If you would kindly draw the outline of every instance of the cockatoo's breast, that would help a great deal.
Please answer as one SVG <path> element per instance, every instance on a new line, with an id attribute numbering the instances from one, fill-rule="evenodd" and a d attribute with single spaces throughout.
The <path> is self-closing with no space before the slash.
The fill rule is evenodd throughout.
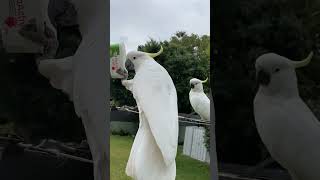
<path id="1" fill-rule="evenodd" d="M 320 167 L 320 143 L 318 143 L 320 136 L 320 128 L 319 123 L 311 111 L 299 97 L 287 99 L 281 99 L 268 96 L 264 96 L 258 93 L 254 101 L 254 111 L 256 126 L 262 140 L 266 146 L 273 158 L 286 168 L 290 170 L 299 171 L 303 174 L 315 174 L 315 167 Z M 311 180 L 315 180 L 320 178 L 320 173 L 318 173 L 317 178 L 308 178 Z"/>
<path id="2" fill-rule="evenodd" d="M 191 105 L 197 114 L 199 115 L 205 120 L 209 121 L 210 119 L 210 101 L 208 97 L 207 97 L 205 93 L 201 92 L 195 92 L 191 90 L 189 94 L 189 98 Z"/>

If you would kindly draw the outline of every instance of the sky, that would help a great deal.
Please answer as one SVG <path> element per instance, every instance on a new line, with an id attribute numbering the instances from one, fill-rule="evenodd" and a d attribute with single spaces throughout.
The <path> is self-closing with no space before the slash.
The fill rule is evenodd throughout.
<path id="1" fill-rule="evenodd" d="M 110 37 L 111 43 L 125 42 L 127 51 L 136 50 L 138 45 L 142 45 L 151 38 L 158 40 L 169 40 L 174 33 L 178 31 L 186 31 L 188 34 L 195 33 L 199 35 L 210 35 L 210 0 L 111 0 L 110 5 L 111 9 L 110 16 Z"/>

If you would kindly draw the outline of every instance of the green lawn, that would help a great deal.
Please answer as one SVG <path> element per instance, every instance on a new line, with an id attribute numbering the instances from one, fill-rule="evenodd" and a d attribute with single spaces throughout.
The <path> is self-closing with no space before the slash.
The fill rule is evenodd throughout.
<path id="1" fill-rule="evenodd" d="M 111 168 L 110 170 L 111 180 L 131 180 L 131 178 L 127 177 L 125 173 L 125 169 L 126 165 L 129 155 L 132 143 L 133 143 L 133 138 L 128 136 L 124 136 L 112 135 L 110 138 L 110 153 L 111 157 L 110 162 Z M 182 147 L 179 147 L 178 154 L 176 159 L 177 169 L 177 175 L 176 180 L 209 180 L 209 165 L 182 155 Z"/>

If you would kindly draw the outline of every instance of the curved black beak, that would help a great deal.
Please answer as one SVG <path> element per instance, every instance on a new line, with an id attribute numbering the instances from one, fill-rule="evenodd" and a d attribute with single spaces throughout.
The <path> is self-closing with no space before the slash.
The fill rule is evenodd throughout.
<path id="1" fill-rule="evenodd" d="M 271 78 L 269 73 L 265 72 L 264 70 L 260 70 L 257 75 L 257 83 L 260 85 L 267 86 L 270 82 Z"/>
<path id="2" fill-rule="evenodd" d="M 194 84 L 190 84 L 191 88 L 193 89 L 194 88 Z"/>
<path id="3" fill-rule="evenodd" d="M 134 65 L 130 60 L 126 60 L 125 65 L 126 69 L 130 71 L 133 71 L 134 69 Z"/>

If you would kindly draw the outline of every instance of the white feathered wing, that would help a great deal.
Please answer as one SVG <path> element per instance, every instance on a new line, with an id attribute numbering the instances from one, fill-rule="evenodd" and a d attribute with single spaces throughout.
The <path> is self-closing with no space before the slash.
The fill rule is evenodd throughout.
<path id="1" fill-rule="evenodd" d="M 189 95 L 189 98 L 191 105 L 197 114 L 201 116 L 201 118 L 207 121 L 210 121 L 210 101 L 208 97 L 207 97 L 205 93 L 201 92 L 193 92 L 191 91 Z"/>
<path id="2" fill-rule="evenodd" d="M 273 98 L 266 96 L 264 96 L 258 93 L 254 101 L 254 112 L 257 129 L 264 143 L 275 160 L 288 169 L 289 173 L 294 176 L 299 180 L 316 180 L 320 178 L 320 174 L 318 170 L 320 165 L 320 144 L 318 143 L 320 138 L 320 123 L 306 104 L 298 97 L 285 100 Z"/>
<path id="3" fill-rule="evenodd" d="M 152 134 L 160 150 L 164 159 L 165 164 L 168 166 L 174 162 L 176 157 L 178 140 L 178 117 L 177 96 L 175 87 L 171 78 L 167 71 L 161 66 L 156 62 L 152 60 L 146 62 L 144 67 L 139 70 L 136 74 L 134 78 L 133 89 L 133 95 L 148 121 Z"/>

